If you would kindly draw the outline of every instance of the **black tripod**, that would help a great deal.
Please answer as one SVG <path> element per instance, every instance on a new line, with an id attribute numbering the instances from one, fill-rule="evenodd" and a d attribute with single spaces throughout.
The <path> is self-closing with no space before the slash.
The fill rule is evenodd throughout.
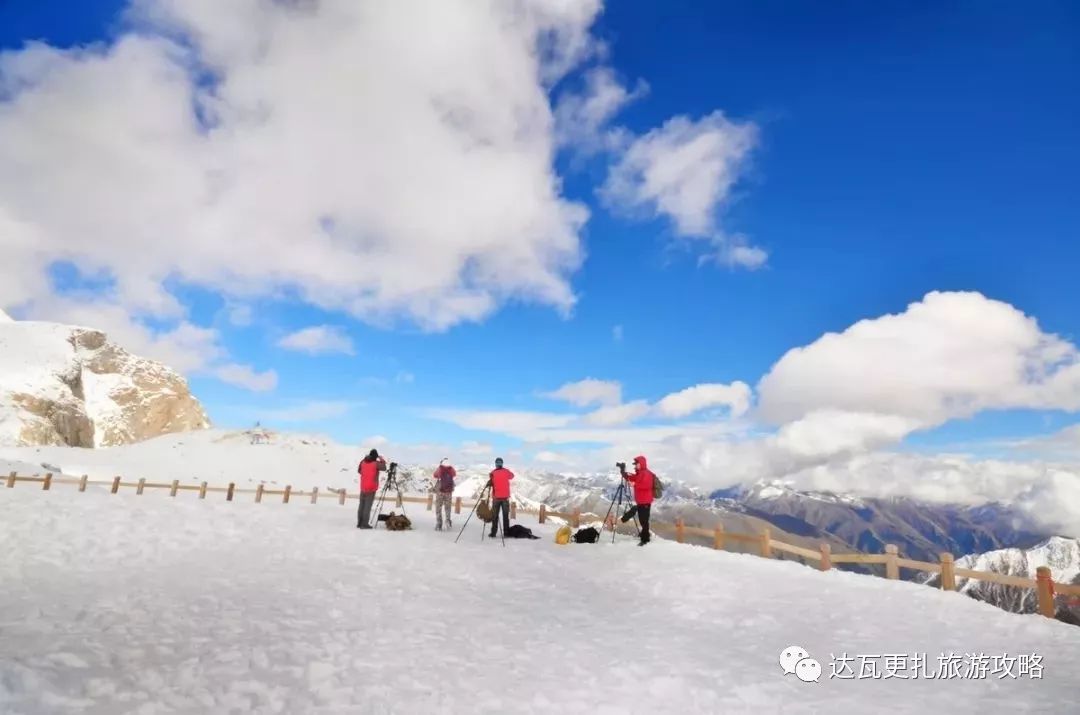
<path id="1" fill-rule="evenodd" d="M 489 493 L 492 488 L 490 481 L 482 490 L 480 494 L 477 498 L 468 516 L 459 533 L 458 537 L 455 538 L 455 544 L 460 539 L 469 521 L 476 510 L 478 504 L 486 499 L 485 493 Z M 482 528 L 481 541 L 484 539 L 486 532 L 486 526 Z M 505 532 L 503 535 L 503 545 L 505 548 Z M 493 514 L 493 520 L 495 517 Z"/>
<path id="2" fill-rule="evenodd" d="M 620 476 L 620 484 L 612 498 L 607 514 L 604 519 L 603 524 L 606 524 L 611 516 L 612 510 L 617 508 L 617 511 L 621 513 L 623 503 L 631 504 L 630 498 L 626 493 L 626 487 L 627 483 L 625 479 Z M 636 505 L 633 505 L 621 519 L 625 523 L 631 516 L 640 530 L 636 516 Z M 612 519 L 612 544 L 614 544 L 615 538 L 617 531 L 617 526 Z"/>
<path id="3" fill-rule="evenodd" d="M 376 524 L 374 528 L 377 528 L 381 511 L 385 502 L 387 491 L 393 486 L 400 496 L 400 491 L 397 487 L 396 480 L 397 462 L 392 462 L 389 466 L 385 483 L 378 499 L 374 510 L 375 512 Z M 402 512 L 405 516 L 405 511 L 402 503 Z"/>

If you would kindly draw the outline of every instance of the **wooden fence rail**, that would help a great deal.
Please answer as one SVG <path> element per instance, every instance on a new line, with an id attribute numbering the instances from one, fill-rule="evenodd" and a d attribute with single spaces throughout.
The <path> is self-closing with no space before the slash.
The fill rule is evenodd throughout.
<path id="1" fill-rule="evenodd" d="M 685 543 L 686 534 L 713 539 L 713 549 L 723 550 L 728 542 L 756 544 L 761 556 L 771 558 L 773 551 L 787 553 L 812 562 L 822 571 L 829 571 L 834 564 L 885 565 L 886 578 L 898 580 L 900 567 L 939 575 L 941 590 L 956 591 L 956 577 L 1036 590 L 1039 614 L 1052 618 L 1055 614 L 1054 596 L 1080 597 L 1080 585 L 1058 584 L 1053 582 L 1051 570 L 1046 566 L 1038 567 L 1035 579 L 1011 575 L 956 568 L 953 554 L 941 553 L 939 564 L 900 557 L 896 546 L 888 543 L 883 554 L 851 553 L 832 553 L 830 545 L 822 542 L 816 550 L 773 539 L 768 528 L 757 534 L 729 532 L 719 523 L 712 528 L 686 526 L 679 517 L 675 523 L 652 522 L 651 527 L 654 532 L 673 534 L 679 543 Z M 25 476 L 12 472 L 6 477 L 6 488 L 14 488 L 17 482 L 41 484 L 43 491 L 50 491 L 53 485 L 77 485 L 80 492 L 85 492 L 88 485 L 109 487 L 113 495 L 121 488 L 135 488 L 137 496 L 149 489 L 168 490 L 173 498 L 180 491 L 197 491 L 201 500 L 209 493 L 225 493 L 227 501 L 233 501 L 237 494 L 254 494 L 254 503 L 261 503 L 264 496 L 280 496 L 283 503 L 289 503 L 291 497 L 309 497 L 311 505 L 318 503 L 319 489 L 315 486 L 309 491 L 293 491 L 290 484 L 281 489 L 270 489 L 261 483 L 254 489 L 237 488 L 234 482 L 222 488 L 202 482 L 198 485 L 180 484 L 178 479 L 171 482 L 123 481 L 119 475 L 110 480 L 90 480 L 85 474 L 80 478 L 56 477 L 52 474 Z M 563 520 L 576 528 L 583 522 L 591 523 L 604 521 L 600 515 L 575 509 L 571 512 L 552 511 L 543 503 L 536 509 L 517 507 L 516 503 L 511 505 L 513 519 L 519 514 L 535 515 L 541 524 L 552 518 Z M 405 503 L 425 504 L 428 511 L 433 508 L 433 495 L 411 496 L 396 493 L 391 497 L 399 508 Z M 359 494 L 341 489 L 334 491 L 339 505 L 344 505 L 347 499 L 359 499 Z M 477 501 L 466 502 L 457 496 L 454 501 L 455 513 L 475 508 Z M 616 529 L 615 518 L 609 518 L 600 529 Z"/>

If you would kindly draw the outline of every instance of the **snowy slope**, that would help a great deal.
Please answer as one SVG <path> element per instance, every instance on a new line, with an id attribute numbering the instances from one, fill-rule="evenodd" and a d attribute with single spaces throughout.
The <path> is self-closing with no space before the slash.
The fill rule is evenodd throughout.
<path id="1" fill-rule="evenodd" d="M 1080 696 L 1080 644 L 1074 628 L 1042 617 L 1013 615 L 960 596 L 909 584 L 657 541 L 642 550 L 631 541 L 557 547 L 550 528 L 529 524 L 544 537 L 539 541 L 483 540 L 475 520 L 463 535 L 432 530 L 431 513 L 414 510 L 414 532 L 356 531 L 354 509 L 335 504 L 228 503 L 167 496 L 0 489 L 0 540 L 7 546 L 0 566 L 0 713 L 318 712 L 323 713 L 692 713 L 937 712 L 945 702 L 968 712 L 1069 712 Z M 888 654 L 924 655 L 932 674 L 940 656 L 1040 657 L 1041 679 L 1019 674 L 1019 664 L 975 678 L 830 678 L 845 653 L 860 670 L 860 656 Z M 790 645 L 801 646 L 822 663 L 820 682 L 804 683 L 782 672 L 777 656 Z"/>
<path id="2" fill-rule="evenodd" d="M 6 315 L 0 318 L 0 445 L 25 445 L 48 444 L 94 447 L 128 443 L 159 434 L 207 427 L 210 423 L 182 377 L 164 365 L 132 355 L 107 339 L 104 333 L 86 328 L 51 323 L 10 320 Z"/>

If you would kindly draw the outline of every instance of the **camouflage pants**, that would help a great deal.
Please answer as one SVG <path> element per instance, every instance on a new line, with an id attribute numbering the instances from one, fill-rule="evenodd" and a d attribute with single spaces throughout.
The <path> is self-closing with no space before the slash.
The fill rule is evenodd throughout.
<path id="1" fill-rule="evenodd" d="M 445 511 L 446 528 L 452 527 L 451 516 L 451 509 L 452 493 L 447 493 L 437 492 L 434 499 L 436 518 L 436 528 L 442 529 L 443 525 L 443 514 Z"/>

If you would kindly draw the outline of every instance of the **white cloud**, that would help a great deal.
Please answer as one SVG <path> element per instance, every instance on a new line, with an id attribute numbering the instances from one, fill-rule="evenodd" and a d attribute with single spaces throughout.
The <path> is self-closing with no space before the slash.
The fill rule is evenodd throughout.
<path id="1" fill-rule="evenodd" d="M 342 354 L 351 355 L 355 354 L 352 341 L 342 328 L 335 326 L 322 325 L 308 327 L 287 335 L 278 341 L 277 345 L 285 349 L 307 353 L 312 355 L 333 354 Z"/>
<path id="2" fill-rule="evenodd" d="M 226 364 L 213 369 L 212 374 L 220 380 L 228 384 L 255 392 L 263 392 L 275 390 L 278 382 L 278 377 L 276 371 L 272 370 L 257 372 L 249 366 L 237 364 Z"/>
<path id="3" fill-rule="evenodd" d="M 727 203 L 751 151 L 757 143 L 758 130 L 755 124 L 732 122 L 718 111 L 696 120 L 679 115 L 633 141 L 612 167 L 600 194 L 612 209 L 623 212 L 666 217 L 672 221 L 677 235 L 688 238 L 707 239 L 715 246 L 714 259 L 727 264 L 754 268 L 763 264 L 767 256 L 763 250 L 746 245 L 743 238 L 728 239 L 718 224 L 718 215 Z"/>
<path id="4" fill-rule="evenodd" d="M 565 384 L 556 390 L 543 394 L 543 396 L 564 401 L 579 407 L 584 407 L 594 404 L 609 406 L 618 405 L 621 401 L 622 388 L 620 383 L 616 381 L 607 381 L 591 378 L 587 378 L 580 381 Z"/>
<path id="5" fill-rule="evenodd" d="M 1008 304 L 989 299 L 977 293 L 934 293 L 911 305 L 901 314 L 860 321 L 841 333 L 829 333 L 808 346 L 790 350 L 758 384 L 758 416 L 776 425 L 791 422 L 820 409 L 904 417 L 921 427 L 929 427 L 990 409 L 1037 408 L 1080 410 L 1080 353 L 1074 345 L 1040 330 L 1036 321 Z"/>
<path id="6" fill-rule="evenodd" d="M 613 339 L 618 342 L 622 342 L 624 335 L 624 330 L 622 325 L 615 325 L 612 331 Z"/>
<path id="7" fill-rule="evenodd" d="M 738 381 L 729 384 L 706 383 L 693 386 L 665 396 L 656 404 L 655 409 L 658 414 L 665 417 L 678 418 L 684 417 L 710 407 L 723 406 L 730 408 L 730 412 L 733 417 L 741 416 L 749 408 L 751 397 L 751 388 L 745 383 Z"/>
<path id="8" fill-rule="evenodd" d="M 589 413 L 582 418 L 584 424 L 594 426 L 615 426 L 630 423 L 648 414 L 651 409 L 647 401 L 639 400 L 628 403 L 606 406 Z"/>
<path id="9" fill-rule="evenodd" d="M 345 415 L 353 408 L 353 403 L 342 401 L 310 401 L 292 406 L 280 408 L 263 410 L 258 413 L 260 420 L 267 422 L 286 422 L 290 423 L 313 422 L 334 419 Z"/>
<path id="10" fill-rule="evenodd" d="M 620 149 L 627 138 L 627 132 L 622 129 L 612 129 L 607 126 L 610 120 L 626 105 L 644 96 L 648 91 L 648 85 L 640 79 L 633 90 L 629 90 L 617 79 L 613 70 L 608 67 L 597 67 L 586 73 L 582 92 L 566 92 L 560 96 L 555 109 L 556 135 L 558 144 L 572 146 L 583 155 L 587 156 L 600 151 L 612 151 Z"/>
<path id="11" fill-rule="evenodd" d="M 406 384 L 410 384 L 415 381 L 415 377 L 413 373 L 405 371 L 400 371 L 395 377 L 395 382 Z"/>
<path id="12" fill-rule="evenodd" d="M 485 318 L 507 300 L 527 300 L 568 314 L 577 300 L 568 281 L 584 259 L 579 233 L 588 216 L 586 206 L 565 199 L 552 164 L 555 125 L 547 89 L 597 50 L 590 28 L 600 10 L 600 1 L 485 3 L 457 0 L 434 3 L 359 3 L 349 0 L 298 3 L 137 0 L 130 26 L 112 43 L 65 51 L 38 44 L 0 55 L 0 235 L 5 259 L 0 266 L 0 304 L 9 305 L 47 291 L 47 263 L 62 258 L 115 279 L 115 295 L 124 308 L 162 315 L 173 309 L 164 282 L 193 284 L 237 301 L 285 295 L 381 325 L 403 317 L 433 331 Z"/>
<path id="13" fill-rule="evenodd" d="M 241 304 L 235 304 L 228 307 L 227 312 L 227 318 L 230 324 L 239 327 L 245 327 L 251 325 L 253 318 L 253 311 L 250 306 Z"/>

